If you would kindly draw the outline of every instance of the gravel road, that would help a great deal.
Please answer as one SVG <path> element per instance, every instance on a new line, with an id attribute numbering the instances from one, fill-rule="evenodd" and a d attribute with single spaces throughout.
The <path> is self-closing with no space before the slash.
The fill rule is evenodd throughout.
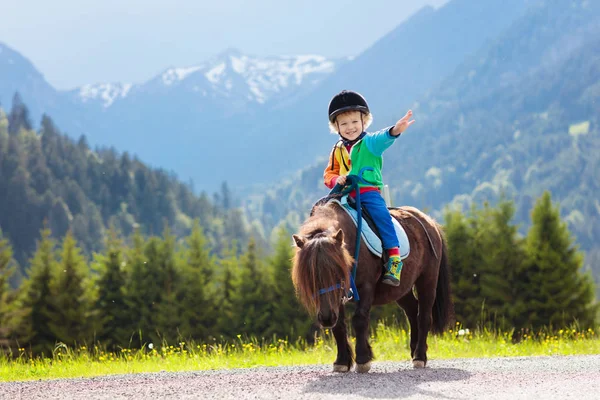
<path id="1" fill-rule="evenodd" d="M 330 365 L 289 367 L 275 367 L 203 372 L 137 374 L 81 379 L 0 383 L 0 399 L 196 399 L 390 399 L 571 399 L 600 399 L 600 355 L 587 356 L 436 360 L 430 360 L 427 369 L 414 370 L 409 362 L 374 362 L 371 372 L 367 374 L 359 374 L 352 372 L 346 374 L 332 373 Z"/>

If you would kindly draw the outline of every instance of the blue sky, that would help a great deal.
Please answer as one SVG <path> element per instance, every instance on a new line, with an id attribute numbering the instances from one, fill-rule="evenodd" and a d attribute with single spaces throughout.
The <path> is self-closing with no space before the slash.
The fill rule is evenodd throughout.
<path id="1" fill-rule="evenodd" d="M 252 1 L 236 0 L 174 0 L 168 1 L 146 0 L 25 0 L 13 1 L 5 0 L 0 8 L 0 40 L 31 60 L 53 86 L 59 89 L 68 89 L 87 83 L 110 82 L 143 82 L 170 66 L 187 66 L 197 64 L 228 48 L 235 48 L 247 54 L 260 56 L 294 54 L 320 54 L 333 57 L 356 55 L 367 48 L 417 10 L 427 4 L 438 7 L 449 0 L 373 0 L 367 1 L 339 0 L 256 0 Z"/>

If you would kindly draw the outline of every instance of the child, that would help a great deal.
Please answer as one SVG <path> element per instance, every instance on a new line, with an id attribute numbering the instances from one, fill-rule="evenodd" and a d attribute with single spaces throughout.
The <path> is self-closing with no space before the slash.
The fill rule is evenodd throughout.
<path id="1" fill-rule="evenodd" d="M 369 184 L 359 183 L 361 201 L 373 219 L 381 236 L 383 247 L 387 252 L 389 258 L 386 267 L 386 272 L 383 277 L 382 282 L 397 287 L 400 283 L 400 275 L 403 264 L 400 258 L 399 243 L 393 225 L 392 218 L 381 194 L 383 186 L 381 169 L 383 162 L 382 155 L 385 150 L 394 143 L 395 139 L 416 121 L 409 119 L 413 116 L 410 110 L 392 127 L 373 133 L 364 132 L 373 120 L 366 100 L 358 93 L 351 91 L 343 91 L 333 97 L 329 105 L 329 125 L 332 132 L 340 135 L 340 139 L 333 148 L 328 165 L 324 172 L 324 184 L 331 189 L 337 184 L 344 185 L 348 174 L 357 175 L 363 167 L 372 167 L 373 171 L 365 171 L 362 176 Z M 354 197 L 356 195 L 353 191 L 350 195 Z"/>

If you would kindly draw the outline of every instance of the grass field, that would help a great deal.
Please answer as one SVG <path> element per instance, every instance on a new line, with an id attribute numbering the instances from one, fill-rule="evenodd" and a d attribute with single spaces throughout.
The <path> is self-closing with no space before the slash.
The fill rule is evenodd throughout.
<path id="1" fill-rule="evenodd" d="M 117 352 L 106 352 L 97 346 L 72 349 L 58 345 L 52 358 L 32 358 L 24 348 L 12 357 L 0 356 L 0 381 L 11 381 L 83 377 L 116 374 L 168 371 L 190 371 L 256 367 L 261 366 L 285 366 L 315 364 L 332 364 L 336 356 L 335 343 L 329 332 L 325 330 L 325 335 L 310 346 L 300 341 L 292 343 L 280 338 L 268 341 L 246 340 L 239 336 L 237 341 L 227 343 L 199 344 L 182 342 L 175 345 L 164 345 L 149 344 L 142 350 L 124 350 Z M 458 326 L 440 336 L 429 336 L 429 360 L 456 358 L 594 354 L 600 354 L 600 338 L 597 330 L 564 329 L 554 333 L 539 332 L 534 335 L 525 335 L 520 343 L 512 344 L 510 332 L 471 332 Z M 391 328 L 380 324 L 376 328 L 371 340 L 376 361 L 409 361 L 409 335 L 407 331 L 397 328 Z"/>

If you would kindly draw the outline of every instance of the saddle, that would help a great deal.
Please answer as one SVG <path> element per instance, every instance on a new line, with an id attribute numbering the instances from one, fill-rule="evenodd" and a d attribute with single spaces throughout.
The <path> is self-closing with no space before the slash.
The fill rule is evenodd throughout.
<path id="1" fill-rule="evenodd" d="M 383 257 L 383 247 L 379 232 L 372 218 L 364 206 L 361 206 L 361 215 L 363 220 L 361 226 L 361 236 L 370 252 L 378 257 Z M 349 215 L 356 226 L 358 226 L 358 219 L 355 200 L 351 197 L 347 195 L 342 196 L 338 195 L 330 195 L 317 202 L 313 208 L 319 205 L 331 202 L 337 203 Z M 410 244 L 406 232 L 399 222 L 394 218 L 392 218 L 397 237 L 400 245 L 400 256 L 403 260 L 410 255 Z"/>

